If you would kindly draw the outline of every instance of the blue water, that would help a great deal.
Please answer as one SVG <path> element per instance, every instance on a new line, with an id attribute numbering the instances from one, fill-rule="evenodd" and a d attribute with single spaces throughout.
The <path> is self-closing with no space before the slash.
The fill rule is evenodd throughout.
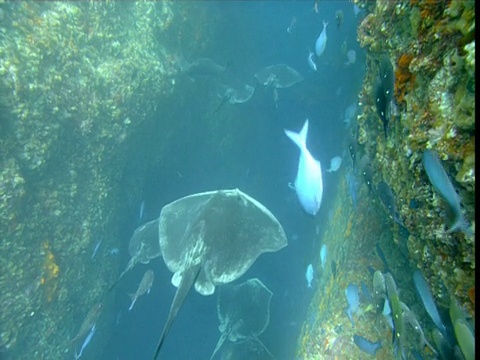
<path id="1" fill-rule="evenodd" d="M 309 263 L 317 263 L 322 239 L 314 231 L 326 220 L 339 178 L 336 173 L 325 173 L 331 158 L 344 152 L 347 136 L 343 116 L 345 109 L 356 100 L 361 85 L 364 68 L 364 56 L 356 41 L 356 27 L 359 20 L 354 17 L 353 4 L 346 1 L 320 1 L 319 14 L 313 12 L 313 1 L 299 1 L 229 2 L 203 4 L 211 9 L 212 16 L 222 19 L 226 27 L 216 40 L 218 44 L 211 54 L 202 54 L 223 63 L 229 62 L 233 73 L 254 86 L 253 74 L 267 65 L 285 63 L 301 73 L 306 80 L 290 88 L 279 90 L 279 105 L 276 109 L 271 92 L 258 87 L 250 101 L 239 105 L 226 105 L 221 111 L 229 111 L 228 106 L 238 106 L 235 110 L 254 132 L 247 138 L 239 139 L 228 165 L 208 141 L 208 133 L 200 121 L 190 121 L 189 136 L 177 134 L 175 146 L 168 150 L 168 158 L 148 171 L 141 201 L 145 200 L 146 221 L 155 218 L 165 204 L 189 194 L 222 188 L 238 188 L 257 199 L 269 208 L 282 224 L 289 239 L 288 246 L 276 253 L 261 255 L 250 269 L 239 281 L 258 276 L 273 293 L 270 324 L 260 338 L 277 359 L 294 360 L 296 343 L 313 290 L 306 287 L 305 270 Z M 119 314 L 119 324 L 98 330 L 111 333 L 111 340 L 104 346 L 102 359 L 148 359 L 152 356 L 175 292 L 170 282 L 171 274 L 159 258 L 146 265 L 137 265 L 116 288 L 114 314 Z M 215 295 L 204 297 L 192 290 L 188 295 L 165 341 L 160 359 L 209 359 L 219 337 Z M 307 116 L 310 120 L 308 146 L 313 156 L 321 162 L 324 172 L 324 198 L 319 212 L 315 218 L 304 214 L 294 192 L 286 185 L 294 180 L 298 162 L 298 150 L 283 133 L 283 127 L 298 131 Z M 326 50 L 318 61 L 318 72 L 314 73 L 307 65 L 308 47 L 312 49 L 322 28 L 322 20 L 328 21 Z M 132 311 L 128 312 L 129 301 L 128 292 L 134 292 L 146 268 L 155 269 L 155 280 L 151 293 L 140 297 Z M 200 95 L 189 102 L 190 108 L 175 109 L 176 116 L 181 120 L 201 115 L 208 111 Z M 137 208 L 122 227 L 124 247 L 121 251 L 122 264 L 127 264 L 126 247 L 136 225 Z M 347 68 L 343 65 L 346 60 L 340 49 L 344 39 L 357 53 L 357 63 Z M 344 11 L 344 21 L 338 30 L 335 21 L 335 10 Z M 290 35 L 286 30 L 294 15 L 298 22 Z M 88 348 L 83 357 L 88 359 Z M 344 157 L 344 165 L 350 162 Z M 291 239 L 297 233 L 298 239 Z"/>

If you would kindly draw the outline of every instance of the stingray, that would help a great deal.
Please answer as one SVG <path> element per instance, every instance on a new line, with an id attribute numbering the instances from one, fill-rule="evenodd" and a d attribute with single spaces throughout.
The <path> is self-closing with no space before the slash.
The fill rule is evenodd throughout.
<path id="1" fill-rule="evenodd" d="M 224 104 L 228 102 L 232 104 L 243 103 L 249 100 L 252 96 L 255 89 L 254 87 L 247 84 L 239 83 L 231 85 L 220 85 L 217 94 L 221 99 L 221 102 L 213 113 L 213 114 L 217 113 Z"/>
<path id="2" fill-rule="evenodd" d="M 221 360 L 246 360 L 244 359 L 253 360 L 273 360 L 274 358 L 262 342 L 256 338 L 252 338 L 241 342 L 231 343 L 225 346 L 221 354 Z"/>
<path id="3" fill-rule="evenodd" d="M 196 60 L 191 63 L 184 62 L 180 64 L 180 73 L 187 75 L 193 78 L 197 77 L 210 76 L 218 76 L 222 74 L 226 69 L 228 64 L 224 66 L 219 65 L 209 58 L 201 58 Z"/>
<path id="4" fill-rule="evenodd" d="M 268 66 L 259 71 L 254 75 L 260 84 L 267 86 L 272 86 L 275 88 L 286 88 L 291 86 L 302 81 L 304 77 L 292 68 L 284 64 L 277 64 Z"/>
<path id="5" fill-rule="evenodd" d="M 129 243 L 129 251 L 131 258 L 128 263 L 127 266 L 116 281 L 110 288 L 107 293 L 108 294 L 124 276 L 131 269 L 140 262 L 144 264 L 148 264 L 150 260 L 154 259 L 162 255 L 161 254 L 158 233 L 158 225 L 159 219 L 157 218 L 138 227 L 132 236 Z"/>
<path id="6" fill-rule="evenodd" d="M 259 202 L 237 189 L 214 191 L 190 195 L 175 201 L 163 207 L 159 219 L 159 232 L 160 246 L 164 261 L 168 269 L 174 273 L 171 282 L 177 288 L 170 310 L 155 351 L 154 360 L 158 355 L 168 332 L 189 290 L 193 285 L 197 292 L 203 295 L 210 295 L 214 293 L 216 285 L 227 284 L 242 276 L 262 253 L 278 251 L 287 245 L 287 238 L 281 225 L 271 212 Z"/>
<path id="7" fill-rule="evenodd" d="M 257 278 L 252 278 L 238 285 L 227 285 L 220 288 L 219 294 L 217 300 L 217 312 L 220 323 L 219 329 L 221 333 L 220 337 L 210 359 L 212 359 L 227 338 L 232 342 L 237 342 L 258 337 L 265 330 L 268 325 L 270 317 L 270 304 L 272 296 L 272 292 Z"/>
<path id="8" fill-rule="evenodd" d="M 292 68 L 284 64 L 278 64 L 276 65 L 271 65 L 264 68 L 258 72 L 254 75 L 258 82 L 263 85 L 269 87 L 273 87 L 273 96 L 275 104 L 278 108 L 278 100 L 279 98 L 277 89 L 282 88 L 286 88 L 291 86 L 303 80 L 303 76 L 296 71 Z"/>

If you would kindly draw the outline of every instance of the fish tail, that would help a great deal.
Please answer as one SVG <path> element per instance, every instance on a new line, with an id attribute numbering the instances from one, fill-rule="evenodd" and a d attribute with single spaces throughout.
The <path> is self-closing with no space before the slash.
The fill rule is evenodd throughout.
<path id="1" fill-rule="evenodd" d="M 306 146 L 306 141 L 308 130 L 308 120 L 307 118 L 302 129 L 299 133 L 296 133 L 292 131 L 284 129 L 285 134 L 302 150 L 307 147 Z"/>
<path id="2" fill-rule="evenodd" d="M 128 310 L 131 311 L 135 303 L 137 298 L 136 299 L 136 294 L 129 294 L 127 295 L 131 298 L 132 302 Z"/>
<path id="3" fill-rule="evenodd" d="M 447 230 L 447 233 L 450 233 L 459 230 L 465 234 L 467 236 L 472 236 L 473 232 L 469 224 L 464 218 L 461 212 L 459 210 L 459 213 L 455 221 L 451 227 Z"/>

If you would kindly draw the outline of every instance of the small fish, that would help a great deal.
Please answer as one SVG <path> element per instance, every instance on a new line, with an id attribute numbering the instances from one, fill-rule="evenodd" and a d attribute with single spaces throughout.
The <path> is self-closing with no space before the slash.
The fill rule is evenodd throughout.
<path id="1" fill-rule="evenodd" d="M 307 268 L 305 276 L 306 276 L 307 283 L 307 287 L 310 288 L 312 287 L 313 273 L 313 268 L 312 264 L 309 264 Z"/>
<path id="2" fill-rule="evenodd" d="M 313 9 L 316 14 L 320 13 L 319 12 L 319 10 L 318 9 L 320 0 L 314 0 L 314 4 Z"/>
<path id="3" fill-rule="evenodd" d="M 456 359 L 460 358 L 455 354 L 455 348 L 447 339 L 441 332 L 438 328 L 434 328 L 431 333 L 434 342 L 439 354 L 439 359 Z"/>
<path id="4" fill-rule="evenodd" d="M 295 28 L 297 21 L 296 17 L 294 15 L 291 20 L 290 24 L 287 28 L 287 32 L 290 34 L 292 33 Z"/>
<path id="5" fill-rule="evenodd" d="M 380 76 L 377 76 L 375 80 L 373 90 L 374 88 L 374 96 L 376 107 L 377 112 L 383 124 L 384 132 L 385 139 L 387 139 L 388 128 L 387 107 L 387 103 Z"/>
<path id="6" fill-rule="evenodd" d="M 472 231 L 464 218 L 461 210 L 460 199 L 442 165 L 436 153 L 427 149 L 423 154 L 423 165 L 430 181 L 434 188 L 439 192 L 443 199 L 447 202 L 455 217 L 453 223 L 447 231 L 448 232 L 452 232 L 456 230 L 459 230 L 463 232 L 467 235 L 472 235 Z"/>
<path id="7" fill-rule="evenodd" d="M 342 10 L 337 10 L 335 13 L 335 18 L 337 26 L 338 31 L 343 23 L 344 18 L 344 14 Z"/>
<path id="8" fill-rule="evenodd" d="M 352 199 L 353 206 L 356 208 L 357 204 L 357 194 L 359 183 L 356 178 L 354 173 L 350 171 L 346 174 L 346 179 L 349 191 L 349 193 Z"/>
<path id="9" fill-rule="evenodd" d="M 383 55 L 380 61 L 379 72 L 382 84 L 382 88 L 383 90 L 386 102 L 389 106 L 393 96 L 395 77 L 393 67 L 389 58 L 387 55 Z"/>
<path id="10" fill-rule="evenodd" d="M 349 284 L 345 290 L 345 294 L 347 299 L 348 306 L 345 310 L 352 324 L 352 326 L 355 326 L 353 319 L 353 314 L 357 313 L 359 310 L 360 301 L 359 298 L 359 289 L 357 285 L 353 284 Z"/>
<path id="11" fill-rule="evenodd" d="M 296 133 L 289 130 L 284 130 L 285 134 L 300 148 L 300 156 L 297 175 L 295 181 L 295 190 L 299 201 L 305 211 L 311 215 L 316 215 L 320 207 L 323 193 L 323 185 L 321 167 L 320 162 L 313 157 L 306 146 L 306 142 L 308 131 L 308 120 L 307 118 L 300 133 Z"/>
<path id="12" fill-rule="evenodd" d="M 373 342 L 359 335 L 354 334 L 354 343 L 363 351 L 371 355 L 375 356 L 377 351 L 381 348 L 381 341 L 379 340 L 375 342 Z"/>
<path id="13" fill-rule="evenodd" d="M 385 255 L 382 249 L 381 248 L 379 243 L 376 243 L 375 247 L 377 254 L 382 261 L 385 267 L 385 272 L 391 272 L 390 267 L 389 269 L 388 263 L 386 259 Z"/>
<path id="14" fill-rule="evenodd" d="M 129 311 L 131 311 L 138 297 L 146 293 L 149 293 L 154 280 L 154 274 L 152 270 L 147 270 L 144 274 L 141 281 L 139 286 L 136 292 L 128 295 L 132 298 L 132 302 L 129 308 Z"/>
<path id="15" fill-rule="evenodd" d="M 373 170 L 371 165 L 371 161 L 370 157 L 366 154 L 364 154 L 360 160 L 359 165 L 360 174 L 361 174 L 370 192 L 372 190 Z"/>
<path id="16" fill-rule="evenodd" d="M 405 335 L 405 330 L 403 314 L 403 310 L 401 306 L 401 302 L 399 298 L 397 288 L 392 276 L 389 272 L 384 275 L 386 287 L 389 304 L 391 308 L 393 321 L 394 325 L 393 339 L 395 343 L 403 353 L 404 349 Z"/>
<path id="17" fill-rule="evenodd" d="M 71 343 L 74 343 L 85 336 L 87 333 L 93 326 L 96 322 L 100 314 L 103 307 L 103 303 L 96 303 L 96 304 L 92 306 L 84 320 L 76 336 L 72 339 L 71 338 Z"/>
<path id="18" fill-rule="evenodd" d="M 436 326 L 441 332 L 444 336 L 446 333 L 446 328 L 441 318 L 437 308 L 435 304 L 434 299 L 427 282 L 419 270 L 415 270 L 413 277 L 414 284 L 418 294 L 423 304 L 425 309 Z"/>
<path id="19" fill-rule="evenodd" d="M 386 298 L 384 298 L 383 305 L 382 315 L 384 316 L 385 321 L 391 330 L 394 330 L 394 324 L 392 316 L 391 308 L 389 302 L 390 301 Z"/>
<path id="20" fill-rule="evenodd" d="M 374 85 L 374 94 L 377 112 L 383 123 L 385 139 L 387 138 L 388 126 L 391 115 L 391 110 L 394 87 L 394 74 L 392 65 L 388 56 L 384 55 L 380 60 L 379 71 L 379 75 L 376 79 Z"/>
<path id="21" fill-rule="evenodd" d="M 314 71 L 317 71 L 317 66 L 313 58 L 314 54 L 309 48 L 309 54 L 307 60 L 308 63 L 310 68 Z"/>
<path id="22" fill-rule="evenodd" d="M 142 201 L 140 205 L 138 221 L 138 223 L 139 225 L 142 221 L 144 217 L 145 203 L 145 201 Z"/>
<path id="23" fill-rule="evenodd" d="M 90 330 L 83 343 L 79 353 L 77 354 L 75 350 L 75 358 L 76 360 L 80 358 L 82 355 L 84 350 L 88 345 L 93 337 L 96 331 L 96 325 L 94 324 Z"/>
<path id="24" fill-rule="evenodd" d="M 380 199 L 387 210 L 389 215 L 397 224 L 402 225 L 402 223 L 397 212 L 395 204 L 395 197 L 391 188 L 386 182 L 382 180 L 377 186 L 377 191 L 379 195 Z"/>
<path id="25" fill-rule="evenodd" d="M 342 162 L 342 158 L 339 156 L 334 156 L 330 161 L 330 168 L 325 171 L 329 172 L 333 172 L 337 171 L 340 167 Z"/>
<path id="26" fill-rule="evenodd" d="M 331 263 L 331 269 L 332 275 L 334 279 L 336 278 L 337 270 L 337 268 L 335 260 L 332 260 Z"/>
<path id="27" fill-rule="evenodd" d="M 350 105 L 345 109 L 344 118 L 343 122 L 345 123 L 347 128 L 350 127 L 351 124 L 356 123 L 357 108 L 358 108 L 357 104 L 355 103 L 354 103 Z"/>
<path id="28" fill-rule="evenodd" d="M 402 305 L 404 319 L 413 327 L 413 329 L 419 333 L 420 340 L 419 343 L 419 348 L 422 349 L 426 346 L 431 350 L 434 355 L 437 355 L 437 353 L 433 346 L 429 343 L 425 337 L 423 330 L 420 324 L 415 315 L 408 307 L 405 303 L 401 302 L 401 307 Z"/>
<path id="29" fill-rule="evenodd" d="M 327 40 L 326 28 L 329 22 L 323 21 L 323 29 L 319 36 L 318 37 L 315 44 L 315 53 L 317 57 L 320 57 L 324 51 L 326 46 Z"/>
<path id="30" fill-rule="evenodd" d="M 380 298 L 385 296 L 386 292 L 386 288 L 384 276 L 380 270 L 376 270 L 373 276 L 373 285 L 374 293 L 375 297 Z"/>
<path id="31" fill-rule="evenodd" d="M 386 316 L 391 315 L 391 309 L 388 299 L 385 299 L 383 308 L 382 313 L 383 316 Z"/>
<path id="32" fill-rule="evenodd" d="M 347 66 L 347 67 L 352 65 L 355 64 L 356 60 L 356 54 L 355 50 L 348 50 L 347 54 L 346 52 L 347 60 L 344 65 Z"/>
<path id="33" fill-rule="evenodd" d="M 103 239 L 100 239 L 96 244 L 93 251 L 91 258 L 92 260 L 95 257 L 101 244 L 103 241 Z"/>
<path id="34" fill-rule="evenodd" d="M 350 137 L 349 140 L 349 150 L 352 161 L 352 165 L 354 169 L 356 165 L 357 151 L 357 142 L 355 138 L 354 137 Z"/>
<path id="35" fill-rule="evenodd" d="M 353 6 L 353 12 L 355 17 L 357 17 L 361 11 L 361 9 L 358 5 L 354 3 Z"/>
<path id="36" fill-rule="evenodd" d="M 327 247 L 324 243 L 321 248 L 320 255 L 322 271 L 323 269 L 324 271 L 326 262 L 327 254 Z"/>

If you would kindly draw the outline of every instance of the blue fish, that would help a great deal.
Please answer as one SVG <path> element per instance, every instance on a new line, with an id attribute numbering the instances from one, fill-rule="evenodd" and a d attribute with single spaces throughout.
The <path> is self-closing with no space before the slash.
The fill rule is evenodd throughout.
<path id="1" fill-rule="evenodd" d="M 444 336 L 446 333 L 446 328 L 441 318 L 437 308 L 435 304 L 433 296 L 431 292 L 428 284 L 423 275 L 419 270 L 415 270 L 413 277 L 414 284 L 419 296 L 421 299 L 425 309 L 434 323 Z"/>
<path id="2" fill-rule="evenodd" d="M 320 255 L 322 270 L 326 269 L 325 268 L 326 261 L 327 255 L 327 247 L 324 243 L 321 248 Z"/>
<path id="3" fill-rule="evenodd" d="M 349 193 L 352 199 L 353 206 L 356 208 L 357 206 L 357 191 L 359 184 L 353 172 L 348 172 L 346 176 L 346 179 L 349 190 Z"/>
<path id="4" fill-rule="evenodd" d="M 82 355 L 85 348 L 86 348 L 93 337 L 96 331 L 96 325 L 94 324 L 85 339 L 83 343 L 79 353 L 77 354 L 75 350 L 75 358 L 76 360 L 79 359 Z"/>
<path id="5" fill-rule="evenodd" d="M 346 312 L 352 324 L 352 326 L 355 326 L 353 319 L 353 314 L 359 311 L 360 300 L 359 299 L 359 289 L 357 285 L 353 284 L 349 284 L 347 288 L 345 290 L 345 294 L 347 299 L 348 307 L 346 310 Z"/>
<path id="6" fill-rule="evenodd" d="M 307 268 L 305 276 L 306 276 L 307 283 L 307 287 L 310 288 L 312 288 L 313 272 L 313 268 L 312 264 L 309 264 Z"/>
<path id="7" fill-rule="evenodd" d="M 375 356 L 377 351 L 381 348 L 381 343 L 379 339 L 377 342 L 372 342 L 369 340 L 359 335 L 354 334 L 354 343 L 363 351 L 371 355 Z"/>
<path id="8" fill-rule="evenodd" d="M 312 156 L 306 146 L 306 142 L 308 130 L 308 120 L 307 118 L 302 129 L 299 134 L 289 130 L 284 130 L 285 134 L 300 148 L 300 156 L 297 174 L 294 185 L 296 193 L 300 203 L 305 211 L 311 215 L 316 215 L 320 207 L 323 193 L 323 186 L 321 166 L 319 161 Z"/>
<path id="9" fill-rule="evenodd" d="M 463 232 L 467 235 L 471 235 L 472 233 L 467 223 L 463 217 L 460 204 L 460 199 L 445 171 L 436 153 L 427 149 L 423 154 L 422 162 L 431 183 L 449 205 L 453 212 L 455 217 L 453 224 L 447 232 L 452 232 L 456 230 L 459 230 Z"/>
<path id="10" fill-rule="evenodd" d="M 91 258 L 92 260 L 95 257 L 101 244 L 103 240 L 104 239 L 100 239 L 96 244 L 93 251 Z"/>

